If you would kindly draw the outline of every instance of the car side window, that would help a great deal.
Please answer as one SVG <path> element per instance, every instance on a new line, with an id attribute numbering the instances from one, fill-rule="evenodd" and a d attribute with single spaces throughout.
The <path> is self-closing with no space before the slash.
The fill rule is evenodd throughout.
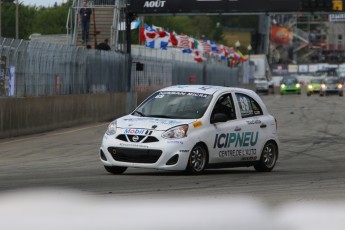
<path id="1" fill-rule="evenodd" d="M 239 93 L 236 93 L 236 97 L 240 108 L 240 111 L 242 118 L 252 117 L 255 116 L 259 116 L 263 114 L 262 110 L 260 106 L 254 99 L 247 95 Z"/>
<path id="2" fill-rule="evenodd" d="M 225 94 L 219 97 L 213 109 L 211 117 L 211 123 L 213 123 L 212 121 L 214 114 L 218 113 L 222 113 L 226 115 L 227 116 L 227 120 L 232 120 L 236 119 L 236 114 L 234 105 L 232 97 L 233 96 L 229 93 L 230 94 Z"/>

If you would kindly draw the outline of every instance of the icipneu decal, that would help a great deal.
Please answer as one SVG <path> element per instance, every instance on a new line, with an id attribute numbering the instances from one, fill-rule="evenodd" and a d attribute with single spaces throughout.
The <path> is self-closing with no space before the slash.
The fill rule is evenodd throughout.
<path id="1" fill-rule="evenodd" d="M 256 145 L 258 140 L 259 132 L 243 132 L 241 133 L 228 133 L 216 134 L 216 135 L 213 148 L 216 149 L 216 148 L 220 149 L 237 148 L 241 148 L 243 149 L 238 149 L 220 150 L 219 153 L 219 157 L 231 157 L 248 156 L 252 156 L 256 155 L 256 149 L 254 148 L 250 148 Z"/>

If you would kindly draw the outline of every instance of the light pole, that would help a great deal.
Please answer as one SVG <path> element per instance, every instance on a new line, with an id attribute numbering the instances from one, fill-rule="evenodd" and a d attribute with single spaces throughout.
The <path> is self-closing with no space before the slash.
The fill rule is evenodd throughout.
<path id="1" fill-rule="evenodd" d="M 2 28 L 2 24 L 1 26 L 2 18 L 2 0 L 0 0 L 0 38 L 2 36 L 2 32 L 1 34 Z"/>
<path id="2" fill-rule="evenodd" d="M 239 40 L 237 40 L 235 44 L 236 50 L 240 50 L 239 49 L 241 45 Z"/>
<path id="3" fill-rule="evenodd" d="M 250 63 L 250 56 L 252 48 L 252 47 L 250 43 L 247 47 L 248 55 L 249 65 Z"/>
<path id="4" fill-rule="evenodd" d="M 20 38 L 19 37 L 19 0 L 17 0 L 16 3 L 16 39 Z"/>
<path id="5" fill-rule="evenodd" d="M 250 58 L 252 47 L 250 43 L 247 47 L 248 55 L 248 59 L 249 73 L 249 82 L 251 81 L 252 75 L 252 71 L 250 59 Z"/>

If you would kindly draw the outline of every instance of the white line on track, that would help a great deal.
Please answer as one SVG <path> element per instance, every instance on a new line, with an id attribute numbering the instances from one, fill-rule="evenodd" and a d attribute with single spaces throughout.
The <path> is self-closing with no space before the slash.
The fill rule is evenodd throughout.
<path id="1" fill-rule="evenodd" d="M 92 128 L 94 128 L 106 125 L 108 123 L 102 123 L 104 124 L 100 124 L 88 126 L 83 128 L 75 129 L 67 131 L 55 133 L 48 133 L 44 134 L 45 137 L 54 136 L 64 135 L 65 134 L 77 132 Z M 43 137 L 41 136 L 36 136 L 32 137 L 32 136 L 30 137 L 22 138 L 14 140 L 7 141 L 1 142 L 1 139 L 0 142 L 0 146 L 2 145 L 14 143 L 19 142 L 25 140 L 29 140 L 34 139 L 38 137 Z M 35 135 L 34 133 L 33 135 Z"/>

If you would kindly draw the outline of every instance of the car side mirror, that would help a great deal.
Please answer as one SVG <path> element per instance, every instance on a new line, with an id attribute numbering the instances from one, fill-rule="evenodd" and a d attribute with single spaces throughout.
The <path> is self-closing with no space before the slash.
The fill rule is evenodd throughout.
<path id="1" fill-rule="evenodd" d="M 225 122 L 229 119 L 228 118 L 226 114 L 224 113 L 215 113 L 212 120 L 212 123 Z"/>

